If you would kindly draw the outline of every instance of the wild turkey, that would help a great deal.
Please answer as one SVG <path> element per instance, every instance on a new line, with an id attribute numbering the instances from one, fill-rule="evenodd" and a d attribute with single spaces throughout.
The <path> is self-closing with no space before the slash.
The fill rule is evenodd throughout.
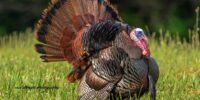
<path id="1" fill-rule="evenodd" d="M 78 91 L 78 99 L 83 100 L 89 100 L 100 99 L 100 100 L 121 98 L 123 99 L 133 97 L 139 97 L 146 92 L 149 91 L 151 92 L 151 98 L 155 99 L 156 94 L 155 85 L 158 79 L 159 73 L 158 67 L 154 59 L 150 57 L 150 52 L 148 48 L 147 40 L 142 29 L 130 27 L 128 24 L 123 23 L 121 19 L 118 15 L 116 10 L 111 6 L 108 0 L 52 0 L 49 5 L 48 9 L 44 10 L 42 17 L 38 23 L 38 28 L 36 34 L 35 33 L 37 39 L 40 43 L 35 45 L 36 49 L 38 53 L 42 54 L 41 58 L 42 58 L 44 62 L 48 62 L 67 61 L 73 65 L 74 67 L 67 79 L 71 82 L 78 80 L 80 80 L 80 83 Z"/>

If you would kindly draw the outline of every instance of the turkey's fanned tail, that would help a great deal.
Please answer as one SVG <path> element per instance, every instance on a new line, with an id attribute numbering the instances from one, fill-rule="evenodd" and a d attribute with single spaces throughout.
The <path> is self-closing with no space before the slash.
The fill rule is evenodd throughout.
<path id="1" fill-rule="evenodd" d="M 40 43 L 35 45 L 36 51 L 41 54 L 42 54 L 41 58 L 42 58 L 44 62 L 48 62 L 67 61 L 72 64 L 73 64 L 75 68 L 80 67 L 84 64 L 83 61 L 80 61 L 80 58 L 85 55 L 85 52 L 80 41 L 82 41 L 82 39 L 83 33 L 87 31 L 92 24 L 98 23 L 105 20 L 115 20 L 120 21 L 120 17 L 118 15 L 116 10 L 111 6 L 107 0 L 51 0 L 51 1 L 48 8 L 44 10 L 42 17 L 38 22 L 38 25 L 37 30 L 35 33 L 37 40 L 42 43 Z"/>

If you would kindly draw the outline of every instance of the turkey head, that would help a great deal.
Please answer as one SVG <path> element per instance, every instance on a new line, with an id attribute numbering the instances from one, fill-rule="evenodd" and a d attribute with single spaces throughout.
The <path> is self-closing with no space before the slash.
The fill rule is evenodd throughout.
<path id="1" fill-rule="evenodd" d="M 142 55 L 145 57 L 143 58 L 148 58 L 150 55 L 150 50 L 149 50 L 147 37 L 145 36 L 144 31 L 140 28 L 135 28 L 137 29 L 133 29 L 130 34 L 130 38 L 136 42 L 137 46 L 141 48 L 142 52 Z"/>

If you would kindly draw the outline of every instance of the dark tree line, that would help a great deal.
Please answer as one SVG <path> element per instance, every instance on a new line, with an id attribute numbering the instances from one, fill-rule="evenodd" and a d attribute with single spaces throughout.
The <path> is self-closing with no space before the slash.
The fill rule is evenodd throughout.
<path id="1" fill-rule="evenodd" d="M 187 30 L 193 26 L 195 18 L 195 8 L 200 5 L 200 0 L 111 0 L 112 3 L 116 5 L 119 10 L 120 14 L 126 22 L 130 23 L 134 26 L 145 28 L 145 26 L 148 26 L 151 30 L 152 31 L 156 31 L 160 28 L 171 30 L 173 32 L 180 32 L 184 37 L 184 34 L 187 34 Z M 39 18 L 40 18 L 42 10 L 47 7 L 49 0 L 1 0 L 0 3 L 0 35 L 4 35 L 10 33 L 14 31 L 22 31 L 26 29 L 28 27 L 32 27 L 32 29 Z"/>

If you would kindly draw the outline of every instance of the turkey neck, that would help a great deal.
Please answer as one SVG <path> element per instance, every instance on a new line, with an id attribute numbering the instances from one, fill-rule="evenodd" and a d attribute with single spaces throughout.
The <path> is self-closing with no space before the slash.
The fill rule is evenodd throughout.
<path id="1" fill-rule="evenodd" d="M 142 56 L 142 50 L 138 47 L 134 41 L 130 39 L 129 35 L 124 31 L 121 32 L 121 33 L 117 35 L 114 43 L 115 46 L 121 48 L 128 54 L 130 58 L 136 59 L 140 59 Z"/>

